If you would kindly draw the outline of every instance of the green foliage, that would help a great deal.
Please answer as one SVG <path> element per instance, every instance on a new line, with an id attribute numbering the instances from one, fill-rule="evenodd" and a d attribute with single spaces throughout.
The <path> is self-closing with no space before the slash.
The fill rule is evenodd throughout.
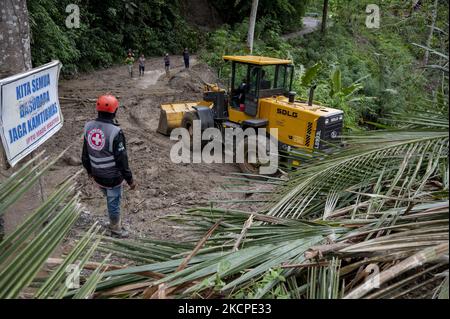
<path id="1" fill-rule="evenodd" d="M 279 22 L 282 29 L 284 31 L 292 30 L 298 28 L 302 25 L 302 17 L 304 16 L 307 4 L 311 1 L 307 0 L 260 0 L 258 7 L 258 19 L 265 18 L 270 22 Z M 249 17 L 252 3 L 252 1 L 236 0 L 232 1 L 222 0 L 212 0 L 211 3 L 220 13 L 225 23 L 233 25 L 237 23 L 241 23 L 244 17 Z"/>
<path id="2" fill-rule="evenodd" d="M 75 194 L 74 180 L 80 173 L 76 173 L 66 180 L 37 208 L 15 229 L 0 242 L 0 268 L 2 272 L 0 280 L 0 296 L 5 299 L 18 298 L 32 285 L 34 280 L 39 276 L 42 281 L 34 297 L 39 298 L 62 298 L 69 289 L 66 283 L 68 277 L 67 266 L 73 265 L 78 261 L 79 270 L 83 267 L 95 251 L 101 239 L 99 235 L 100 226 L 94 224 L 62 261 L 61 265 L 46 278 L 39 274 L 47 260 L 54 252 L 75 223 L 80 213 L 79 196 Z M 48 158 L 43 158 L 43 151 L 34 158 L 28 162 L 14 174 L 0 184 L 0 215 L 4 213 L 8 207 L 19 202 L 24 194 L 37 182 L 39 177 L 43 174 L 63 156 L 64 152 L 48 163 Z M 96 284 L 92 275 L 87 281 L 89 289 L 81 296 L 88 297 L 95 288 Z M 100 271 L 100 266 L 95 273 Z"/>
<path id="3" fill-rule="evenodd" d="M 218 70 L 220 78 L 226 82 L 229 76 L 230 68 L 228 64 L 223 61 L 222 57 L 225 55 L 243 55 L 248 54 L 246 44 L 246 40 L 248 29 L 248 18 L 242 22 L 233 26 L 225 25 L 219 29 L 209 34 L 205 48 L 200 53 L 200 57 L 207 63 Z M 255 32 L 254 55 L 268 56 L 282 58 L 292 58 L 296 50 L 280 37 L 281 27 L 276 23 L 269 23 L 267 19 L 261 18 L 257 23 Z"/>
<path id="4" fill-rule="evenodd" d="M 167 52 L 180 55 L 184 47 L 189 47 L 192 52 L 197 51 L 206 41 L 203 34 L 187 23 L 183 17 L 180 1 L 147 0 L 138 2 L 130 0 L 109 0 L 98 2 L 83 0 L 29 0 L 28 4 L 31 20 L 33 65 L 37 66 L 48 62 L 52 59 L 62 60 L 64 74 L 73 74 L 79 71 L 85 71 L 100 67 L 108 67 L 115 63 L 121 62 L 128 48 L 132 48 L 135 52 L 150 55 L 161 55 Z M 261 0 L 258 13 L 259 27 L 257 34 L 269 33 L 264 35 L 273 52 L 280 51 L 279 31 L 289 28 L 297 28 L 300 24 L 307 0 L 283 0 L 277 1 Z M 231 25 L 241 21 L 248 17 L 251 3 L 247 1 L 218 1 L 210 2 Z M 69 14 L 65 12 L 67 4 L 76 4 L 80 7 L 81 28 L 68 29 L 64 22 Z M 239 43 L 245 42 L 248 25 L 244 22 L 237 27 L 236 38 L 230 40 L 229 46 L 235 45 L 234 50 L 246 48 Z M 223 32 L 216 35 L 212 39 L 224 43 L 223 39 L 227 39 L 226 31 L 228 27 L 223 27 Z M 219 55 L 216 51 L 209 59 L 216 61 Z M 265 26 L 271 26 L 270 31 Z"/>
<path id="5" fill-rule="evenodd" d="M 200 42 L 198 33 L 181 18 L 178 2 L 167 2 L 156 0 L 137 2 L 122 0 L 109 0 L 95 3 L 85 0 L 65 0 L 61 1 L 51 0 L 29 0 L 28 5 L 31 18 L 33 64 L 37 66 L 53 59 L 60 59 L 64 65 L 63 72 L 69 74 L 101 67 L 108 67 L 123 60 L 128 48 L 132 48 L 137 53 L 143 53 L 147 55 L 161 55 L 166 52 L 175 53 L 181 53 L 186 46 L 195 52 Z M 65 21 L 69 13 L 65 12 L 66 6 L 72 3 L 77 4 L 80 9 L 80 28 L 66 28 Z"/>
<path id="6" fill-rule="evenodd" d="M 203 279 L 202 285 L 205 287 L 209 287 L 213 289 L 215 291 L 220 291 L 226 284 L 222 279 L 221 277 L 226 271 L 230 269 L 231 265 L 228 261 L 224 261 L 220 263 L 219 263 L 217 267 L 217 271 L 214 275 L 209 277 L 204 280 Z"/>
<path id="7" fill-rule="evenodd" d="M 308 269 L 308 280 L 307 299 L 340 299 L 343 295 L 343 291 L 342 286 L 339 279 L 339 275 L 341 263 L 337 258 L 333 258 L 330 263 L 327 267 L 313 267 L 310 269 Z M 341 293 L 340 288 L 342 291 Z"/>
<path id="8" fill-rule="evenodd" d="M 430 16 L 432 4 L 423 2 L 422 7 L 415 12 L 409 2 L 391 0 L 377 3 L 381 10 L 381 29 L 368 29 L 365 25 L 365 10 L 367 3 L 359 1 L 338 1 L 330 0 L 330 12 L 333 23 L 325 35 L 316 32 L 289 42 L 294 47 L 301 47 L 295 60 L 309 67 L 321 61 L 324 65 L 316 80 L 319 84 L 315 98 L 323 103 L 346 110 L 347 120 L 346 125 L 353 127 L 369 121 L 378 121 L 383 115 L 394 111 L 398 112 L 416 110 L 442 109 L 449 106 L 444 97 L 448 94 L 448 86 L 442 84 L 439 72 L 427 71 L 419 67 L 425 51 L 412 43 L 425 43 L 429 32 Z M 342 85 L 353 91 L 352 83 L 358 82 L 359 91 L 343 105 L 340 100 L 329 96 L 328 77 L 338 65 L 340 70 Z M 448 24 L 447 12 L 448 4 L 440 2 L 437 27 L 444 30 Z M 439 41 L 440 31 L 435 31 L 433 42 L 436 47 L 442 46 L 448 50 L 448 40 Z M 302 86 L 298 85 L 301 95 L 306 96 L 307 92 Z M 319 10 L 321 5 L 317 4 L 309 10 Z M 443 56 L 434 55 L 437 60 Z"/>
<path id="9" fill-rule="evenodd" d="M 313 81 L 316 77 L 318 73 L 322 67 L 323 66 L 322 63 L 319 62 L 314 65 L 306 70 L 305 72 L 301 77 L 301 86 L 305 87 L 309 87 Z"/>
<path id="10" fill-rule="evenodd" d="M 260 0 L 255 35 L 254 54 L 292 59 L 297 68 L 294 90 L 305 100 L 311 86 L 316 85 L 315 102 L 345 110 L 346 115 L 345 124 L 347 129 L 356 130 L 373 122 L 378 122 L 386 113 L 414 110 L 446 110 L 448 106 L 448 78 L 442 75 L 442 66 L 448 63 L 448 40 L 444 31 L 448 25 L 448 5 L 440 1 L 436 29 L 430 45 L 433 51 L 428 50 L 426 44 L 429 32 L 431 3 L 424 3 L 420 10 L 413 10 L 408 2 L 393 0 L 380 2 L 382 21 L 380 29 L 368 29 L 365 25 L 365 3 L 360 1 L 345 1 L 329 0 L 329 11 L 331 24 L 325 35 L 315 32 L 287 42 L 280 35 L 293 27 L 298 28 L 305 11 L 320 13 L 323 3 L 304 0 Z M 127 0 L 108 0 L 93 4 L 86 0 L 28 0 L 31 16 L 33 61 L 36 66 L 54 59 L 60 59 L 64 63 L 63 73 L 68 74 L 100 67 L 107 67 L 122 61 L 128 47 L 147 55 L 161 55 L 166 52 L 179 53 L 186 46 L 193 51 L 198 51 L 201 58 L 217 70 L 224 83 L 229 76 L 229 66 L 221 59 L 224 54 L 247 54 L 246 42 L 251 1 L 239 1 L 209 0 L 227 24 L 210 33 L 202 33 L 187 24 L 182 15 L 179 1 L 171 2 L 148 0 L 139 2 Z M 65 28 L 65 6 L 70 3 L 79 4 L 81 11 L 81 26 L 78 30 Z M 429 68 L 422 68 L 420 63 L 427 50 L 431 52 Z"/>
<path id="11" fill-rule="evenodd" d="M 256 281 L 252 281 L 251 284 L 238 290 L 232 297 L 236 299 L 256 299 L 259 294 L 263 292 L 265 298 L 272 299 L 290 299 L 291 295 L 282 284 L 286 282 L 286 278 L 282 275 L 283 269 L 279 267 L 268 269 L 266 273 L 260 279 Z M 264 291 L 267 286 L 272 284 L 274 282 L 281 283 L 268 291 L 270 292 L 266 293 L 262 291 Z"/>
<path id="12" fill-rule="evenodd" d="M 448 254 L 448 191 L 448 180 L 438 179 L 442 171 L 448 172 L 448 124 L 440 115 L 420 114 L 403 114 L 390 120 L 396 124 L 392 129 L 358 133 L 345 137 L 350 146 L 343 151 L 327 155 L 322 160 L 304 164 L 285 180 L 280 180 L 265 207 L 247 212 L 209 206 L 191 209 L 183 213 L 170 216 L 171 220 L 183 224 L 193 237 L 181 245 L 192 244 L 192 247 L 181 247 L 179 243 L 160 243 L 159 251 L 165 244 L 170 251 L 176 247 L 186 252 L 173 254 L 171 260 L 110 271 L 99 286 L 111 288 L 139 281 L 148 281 L 148 277 L 135 275 L 144 272 L 159 272 L 167 275 L 153 283 L 154 288 L 163 283 L 170 287 L 179 287 L 172 297 L 179 298 L 195 295 L 203 298 L 220 297 L 253 298 L 330 298 L 398 298 L 413 293 L 423 293 L 423 276 L 433 279 L 438 272 L 443 279 L 449 264 L 440 257 Z M 222 221 L 205 245 L 182 271 L 176 271 L 193 247 L 218 220 Z M 247 228 L 242 249 L 234 251 L 234 244 L 250 215 L 255 221 Z M 150 256 L 155 246 L 136 243 Z M 440 294 L 441 290 L 427 289 L 423 297 Z M 116 255 L 119 244 L 107 250 Z"/>
<path id="13" fill-rule="evenodd" d="M 81 57 L 79 48 L 77 50 L 73 32 L 63 26 L 65 9 L 59 4 L 52 0 L 34 1 L 28 1 L 28 6 L 30 13 L 30 19 L 32 34 L 32 50 L 33 64 L 36 66 L 46 63 L 53 59 L 59 59 L 62 61 L 76 61 Z"/>
<path id="14" fill-rule="evenodd" d="M 284 41 L 280 36 L 284 29 L 281 23 L 269 23 L 271 16 L 264 16 L 257 21 L 254 54 L 292 59 L 298 68 L 294 88 L 302 99 L 307 99 L 310 86 L 317 84 L 315 100 L 322 104 L 344 110 L 346 114 L 345 125 L 347 129 L 357 130 L 368 122 L 376 122 L 386 113 L 430 108 L 430 98 L 429 75 L 419 68 L 417 62 L 423 55 L 419 47 L 412 45 L 411 42 L 424 43 L 427 33 L 427 23 L 426 6 L 419 12 L 412 12 L 397 1 L 388 1 L 382 5 L 384 14 L 382 28 L 378 30 L 366 28 L 365 23 L 365 12 L 365 3 L 353 2 L 330 1 L 330 13 L 333 23 L 325 35 L 316 32 L 288 42 Z M 218 68 L 222 79 L 226 79 L 230 71 L 221 58 L 225 54 L 246 54 L 245 42 L 249 23 L 245 19 L 242 23 L 224 27 L 210 34 L 207 46 L 200 56 L 213 67 Z M 445 108 L 447 88 L 440 85 L 433 95 L 435 108 Z M 309 10 L 317 11 L 322 7 L 316 4 Z M 302 66 L 307 68 L 306 74 L 301 74 Z"/>

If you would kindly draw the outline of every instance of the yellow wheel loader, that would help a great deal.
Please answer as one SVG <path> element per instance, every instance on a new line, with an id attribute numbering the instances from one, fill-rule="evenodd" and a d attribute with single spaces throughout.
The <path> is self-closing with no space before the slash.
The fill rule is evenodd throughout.
<path id="1" fill-rule="evenodd" d="M 182 127 L 189 129 L 192 137 L 193 120 L 201 120 L 201 129 L 204 130 L 210 127 L 223 128 L 266 128 L 269 133 L 271 128 L 278 128 L 277 141 L 280 149 L 286 151 L 298 149 L 326 151 L 330 146 L 339 142 L 343 127 L 343 111 L 313 104 L 314 87 L 310 92 L 309 101 L 296 100 L 296 93 L 291 91 L 294 77 L 294 68 L 292 61 L 274 58 L 257 56 L 223 56 L 224 60 L 231 63 L 231 77 L 228 91 L 220 88 L 216 85 L 205 85 L 204 96 L 202 101 L 190 103 L 162 104 L 158 130 L 161 134 L 169 135 L 172 129 Z M 239 167 L 246 173 L 256 173 L 257 165 L 249 165 L 247 162 Z M 299 166 L 299 162 L 294 160 L 290 165 Z"/>

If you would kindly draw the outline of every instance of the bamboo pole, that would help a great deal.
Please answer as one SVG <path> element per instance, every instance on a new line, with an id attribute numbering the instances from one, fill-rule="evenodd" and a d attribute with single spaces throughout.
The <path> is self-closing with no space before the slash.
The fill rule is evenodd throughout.
<path id="1" fill-rule="evenodd" d="M 240 235 L 238 239 L 234 245 L 232 251 L 235 252 L 239 250 L 239 246 L 240 246 L 248 230 L 251 226 L 253 224 L 253 220 L 254 216 L 253 213 L 246 221 L 244 224 L 243 228 Z"/>
<path id="2" fill-rule="evenodd" d="M 392 267 L 380 273 L 375 280 L 378 285 L 382 285 L 384 283 L 409 270 L 414 269 L 426 263 L 431 262 L 439 258 L 444 254 L 448 254 L 449 248 L 449 243 L 444 243 L 439 245 L 422 250 Z M 374 281 L 370 280 L 365 282 L 349 293 L 343 299 L 356 299 L 361 298 L 373 290 L 378 288 L 374 283 Z"/>

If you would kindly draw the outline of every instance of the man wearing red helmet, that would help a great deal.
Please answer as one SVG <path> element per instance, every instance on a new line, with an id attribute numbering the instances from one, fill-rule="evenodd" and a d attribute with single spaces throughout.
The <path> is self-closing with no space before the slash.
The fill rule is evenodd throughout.
<path id="1" fill-rule="evenodd" d="M 84 140 L 82 156 L 83 165 L 89 174 L 101 188 L 107 199 L 107 204 L 110 222 L 110 230 L 112 235 L 122 237 L 128 236 L 121 223 L 120 207 L 123 189 L 123 180 L 127 182 L 131 189 L 135 189 L 136 185 L 133 180 L 132 172 L 129 168 L 125 137 L 118 124 L 114 121 L 119 105 L 118 99 L 111 95 L 100 96 L 97 102 L 96 108 L 98 112 L 98 119 L 86 123 L 84 131 Z"/>

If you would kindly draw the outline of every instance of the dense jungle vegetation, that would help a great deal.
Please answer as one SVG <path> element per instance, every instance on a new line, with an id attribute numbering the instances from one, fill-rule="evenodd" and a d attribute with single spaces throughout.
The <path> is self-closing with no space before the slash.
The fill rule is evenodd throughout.
<path id="1" fill-rule="evenodd" d="M 208 35 L 203 34 L 184 18 L 185 1 L 171 1 L 149 0 L 145 1 L 109 0 L 100 3 L 83 0 L 28 0 L 31 18 L 33 41 L 33 61 L 36 66 L 46 62 L 52 58 L 59 58 L 64 64 L 67 72 L 109 66 L 122 60 L 128 48 L 150 55 L 161 55 L 166 52 L 174 54 L 180 54 L 184 47 L 188 47 L 193 51 L 200 49 L 208 40 Z M 266 19 L 282 25 L 285 30 L 301 26 L 301 18 L 304 13 L 305 5 L 305 0 L 286 1 L 276 1 L 265 0 L 261 2 L 259 14 Z M 221 14 L 223 21 L 232 25 L 240 22 L 249 15 L 251 2 L 247 1 L 233 1 L 211 0 L 210 5 Z M 76 4 L 80 7 L 81 27 L 69 29 L 65 27 L 65 21 L 68 15 L 65 8 L 70 4 Z"/>
<path id="2" fill-rule="evenodd" d="M 293 59 L 298 69 L 295 90 L 303 97 L 307 97 L 309 86 L 317 84 L 316 101 L 346 110 L 346 128 L 356 130 L 372 122 L 379 122 L 380 117 L 389 112 L 415 110 L 445 109 L 448 87 L 439 70 L 424 67 L 423 62 L 426 51 L 421 45 L 429 44 L 439 52 L 448 52 L 448 37 L 447 28 L 448 2 L 437 1 L 438 7 L 435 28 L 430 41 L 430 30 L 434 9 L 434 1 L 421 1 L 419 6 L 413 8 L 410 1 L 393 0 L 380 2 L 381 25 L 379 29 L 370 29 L 365 26 L 367 2 L 363 1 L 330 1 L 328 6 L 329 24 L 325 35 L 318 31 L 287 41 L 281 35 L 301 28 L 303 15 L 311 15 L 321 18 L 323 1 L 301 0 L 290 0 L 276 1 L 260 0 L 255 36 L 255 54 L 267 55 Z M 223 54 L 241 54 L 247 52 L 246 41 L 251 1 L 227 1 L 217 0 L 205 1 L 218 12 L 222 20 L 221 25 L 208 32 L 201 31 L 185 17 L 186 6 L 180 1 L 164 1 L 152 0 L 137 2 L 122 0 L 107 0 L 95 5 L 87 0 L 29 0 L 32 28 L 33 64 L 39 65 L 57 57 L 64 63 L 64 74 L 72 74 L 121 62 L 128 48 L 150 56 L 157 56 L 165 53 L 178 54 L 187 46 L 220 72 L 221 77 L 225 78 L 228 72 L 221 58 Z M 80 4 L 81 27 L 77 29 L 65 28 L 65 9 L 68 3 Z M 429 65 L 442 65 L 445 61 L 445 55 L 431 54 Z M 302 79 L 304 69 L 313 67 L 306 80 Z"/>

